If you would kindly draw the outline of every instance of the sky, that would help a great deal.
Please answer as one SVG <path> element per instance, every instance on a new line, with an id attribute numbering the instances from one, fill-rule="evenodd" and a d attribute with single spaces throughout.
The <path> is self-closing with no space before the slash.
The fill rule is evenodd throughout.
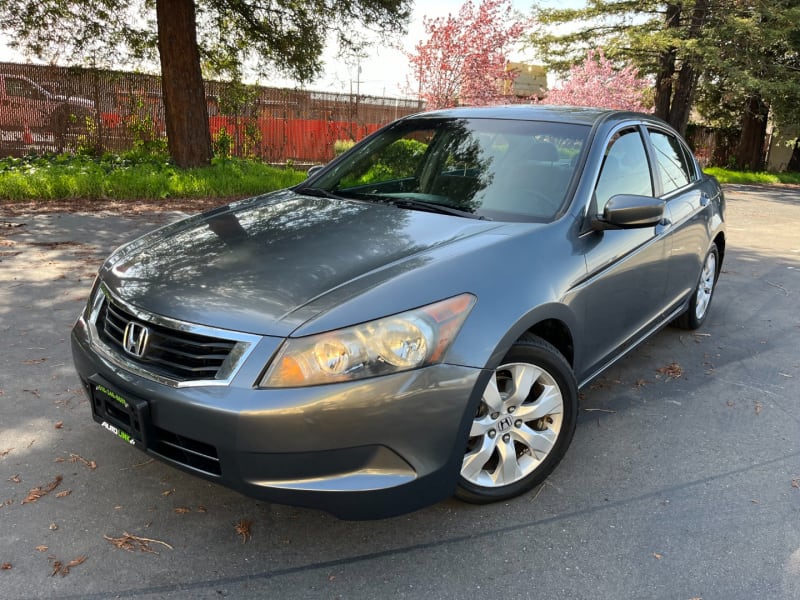
<path id="1" fill-rule="evenodd" d="M 322 77 L 305 85 L 305 89 L 367 95 L 398 97 L 408 96 L 406 85 L 409 69 L 403 50 L 412 50 L 415 44 L 425 37 L 423 18 L 427 16 L 431 18 L 457 13 L 464 0 L 440 0 L 435 2 L 416 2 L 406 36 L 397 41 L 397 48 L 376 44 L 367 49 L 368 56 L 357 63 L 352 60 L 342 60 L 336 56 L 336 49 L 329 46 L 323 57 L 325 65 Z M 26 62 L 25 58 L 8 48 L 5 39 L 0 39 L 0 61 Z M 299 85 L 291 80 L 276 77 L 268 80 L 261 79 L 259 83 L 266 86 L 294 88 Z M 583 5 L 585 0 L 543 0 L 539 3 L 545 6 L 558 5 L 562 7 Z M 533 0 L 512 0 L 513 8 L 526 15 L 530 14 Z M 516 51 L 509 59 L 527 61 L 536 59 L 529 52 Z"/>
<path id="2" fill-rule="evenodd" d="M 358 65 L 341 61 L 336 58 L 334 48 L 328 48 L 324 57 L 325 63 L 325 75 L 306 87 L 314 89 L 348 93 L 357 91 L 362 94 L 382 96 L 407 96 L 406 82 L 410 72 L 403 50 L 411 51 L 417 42 L 425 37 L 423 18 L 446 17 L 449 13 L 456 15 L 465 0 L 444 0 L 435 2 L 415 2 L 413 13 L 407 29 L 408 33 L 404 38 L 398 41 L 398 48 L 375 45 L 369 49 L 369 57 L 360 62 L 361 72 L 358 78 Z M 527 16 L 531 12 L 532 0 L 512 0 L 513 8 Z M 515 53 L 511 60 L 525 59 L 525 54 Z"/>

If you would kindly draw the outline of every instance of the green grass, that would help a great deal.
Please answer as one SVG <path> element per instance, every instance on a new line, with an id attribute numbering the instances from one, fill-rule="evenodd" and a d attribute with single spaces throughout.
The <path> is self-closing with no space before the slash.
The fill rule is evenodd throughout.
<path id="1" fill-rule="evenodd" d="M 210 167 L 183 170 L 176 167 L 165 156 L 128 153 L 121 155 L 107 154 L 100 158 L 77 155 L 56 155 L 0 159 L 0 200 L 13 201 L 77 199 L 103 199 L 126 200 L 133 199 L 162 200 L 172 198 L 222 198 L 255 195 L 294 185 L 305 179 L 305 173 L 291 169 L 279 169 L 256 161 L 214 158 Z"/>
<path id="2" fill-rule="evenodd" d="M 794 172 L 777 173 L 736 171 L 717 167 L 710 167 L 703 170 L 708 174 L 715 176 L 721 183 L 746 184 L 770 184 L 783 183 L 800 184 L 800 173 Z"/>
<path id="3" fill-rule="evenodd" d="M 107 154 L 99 158 L 80 155 L 52 155 L 0 159 L 0 201 L 61 200 L 65 199 L 166 200 L 173 198 L 225 198 L 251 196 L 295 185 L 305 178 L 305 173 L 297 170 L 276 168 L 259 162 L 232 158 L 215 158 L 210 167 L 182 170 L 173 165 L 165 155 L 130 152 L 119 155 Z M 736 171 L 715 167 L 705 169 L 722 183 L 753 184 L 800 183 L 800 173 L 776 173 Z"/>

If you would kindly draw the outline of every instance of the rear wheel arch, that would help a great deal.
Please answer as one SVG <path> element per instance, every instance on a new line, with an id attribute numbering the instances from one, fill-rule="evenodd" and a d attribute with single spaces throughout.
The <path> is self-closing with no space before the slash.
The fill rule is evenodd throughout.
<path id="1" fill-rule="evenodd" d="M 714 244 L 716 245 L 719 257 L 719 266 L 721 267 L 724 262 L 725 253 L 726 247 L 726 240 L 724 232 L 719 232 L 714 239 Z M 717 276 L 720 274 L 718 272 Z"/>

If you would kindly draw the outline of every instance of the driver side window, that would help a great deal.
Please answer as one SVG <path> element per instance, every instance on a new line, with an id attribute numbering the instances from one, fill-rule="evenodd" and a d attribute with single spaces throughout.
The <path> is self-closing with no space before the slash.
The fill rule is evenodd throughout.
<path id="1" fill-rule="evenodd" d="M 628 194 L 648 196 L 653 196 L 653 189 L 647 157 L 643 142 L 639 132 L 636 128 L 622 129 L 614 135 L 607 148 L 600 174 L 596 185 L 595 192 L 597 214 L 603 214 L 606 205 L 611 197 L 620 194 Z"/>

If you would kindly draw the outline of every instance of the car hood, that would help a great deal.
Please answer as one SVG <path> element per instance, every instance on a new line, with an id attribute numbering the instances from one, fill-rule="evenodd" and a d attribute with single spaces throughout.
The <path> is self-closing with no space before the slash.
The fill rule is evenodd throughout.
<path id="1" fill-rule="evenodd" d="M 287 190 L 221 208 L 159 229 L 117 250 L 101 268 L 101 279 L 113 294 L 137 308 L 184 321 L 257 334 L 287 336 L 306 320 L 395 276 L 427 263 L 413 258 L 498 227 L 496 223 L 397 208 L 391 205 L 303 196 Z M 313 311 L 300 309 L 313 303 Z"/>

